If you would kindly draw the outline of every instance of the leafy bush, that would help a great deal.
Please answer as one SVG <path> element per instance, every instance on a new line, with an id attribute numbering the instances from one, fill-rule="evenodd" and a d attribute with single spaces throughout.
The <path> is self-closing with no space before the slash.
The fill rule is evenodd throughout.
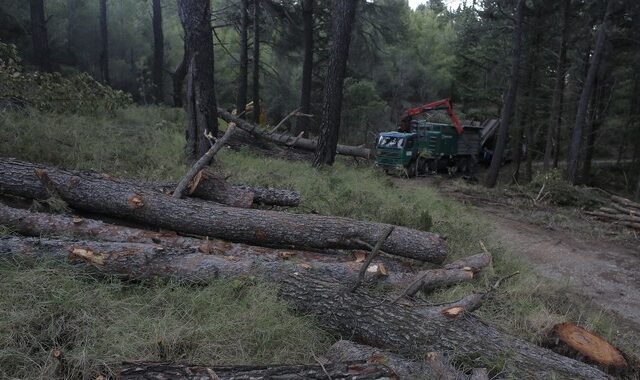
<path id="1" fill-rule="evenodd" d="M 548 201 L 553 204 L 564 206 L 591 207 L 597 206 L 601 202 L 601 198 L 590 189 L 585 187 L 575 186 L 565 180 L 560 170 L 556 169 L 545 172 L 541 172 L 537 173 L 528 185 L 529 191 L 537 197 L 540 192 L 540 197 Z"/>
<path id="2" fill-rule="evenodd" d="M 92 114 L 119 109 L 131 104 L 132 100 L 130 95 L 99 83 L 89 75 L 85 73 L 64 77 L 59 73 L 27 72 L 23 71 L 16 46 L 0 42 L 0 107 L 5 108 L 13 106 L 21 107 L 28 106 L 44 111 L 62 113 Z"/>

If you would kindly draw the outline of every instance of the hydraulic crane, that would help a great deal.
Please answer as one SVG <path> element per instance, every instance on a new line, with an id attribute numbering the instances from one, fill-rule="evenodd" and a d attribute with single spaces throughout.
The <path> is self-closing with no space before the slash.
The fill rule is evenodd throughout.
<path id="1" fill-rule="evenodd" d="M 410 128 L 411 120 L 416 116 L 428 112 L 438 110 L 445 110 L 449 116 L 458 135 L 463 134 L 463 128 L 453 109 L 452 102 L 448 98 L 409 109 L 402 116 L 399 123 L 399 132 L 408 132 L 412 129 Z"/>

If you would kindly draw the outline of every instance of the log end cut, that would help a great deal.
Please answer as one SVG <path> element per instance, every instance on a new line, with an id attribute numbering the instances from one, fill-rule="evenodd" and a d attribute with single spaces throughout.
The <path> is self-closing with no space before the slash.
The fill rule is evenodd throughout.
<path id="1" fill-rule="evenodd" d="M 628 366 L 627 362 L 620 352 L 610 344 L 602 338 L 593 333 L 571 323 L 562 323 L 554 326 L 554 332 L 557 336 L 559 340 L 586 357 L 590 360 L 604 367 L 619 369 L 626 369 Z"/>

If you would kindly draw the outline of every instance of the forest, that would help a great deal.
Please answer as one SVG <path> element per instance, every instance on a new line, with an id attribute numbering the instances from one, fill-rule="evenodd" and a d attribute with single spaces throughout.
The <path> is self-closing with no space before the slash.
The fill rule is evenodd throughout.
<path id="1" fill-rule="evenodd" d="M 640 3 L 634 0 L 461 0 L 275 0 L 0 0 L 0 378 L 201 379 L 288 378 L 347 379 L 639 378 L 640 290 L 636 275 L 640 265 Z"/>

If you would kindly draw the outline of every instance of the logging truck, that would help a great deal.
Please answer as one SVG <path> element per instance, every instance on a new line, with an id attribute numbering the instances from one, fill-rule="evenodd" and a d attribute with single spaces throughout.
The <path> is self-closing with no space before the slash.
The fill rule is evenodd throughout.
<path id="1" fill-rule="evenodd" d="M 400 120 L 398 131 L 380 133 L 376 142 L 376 165 L 383 168 L 387 172 L 398 170 L 403 171 L 410 177 L 447 168 L 450 173 L 457 172 L 473 177 L 478 155 L 480 151 L 480 126 L 462 126 L 453 110 L 452 104 L 448 98 L 442 100 L 407 110 Z M 418 119 L 417 116 L 436 110 L 445 110 L 451 120 L 451 124 L 429 122 L 423 119 Z"/>

